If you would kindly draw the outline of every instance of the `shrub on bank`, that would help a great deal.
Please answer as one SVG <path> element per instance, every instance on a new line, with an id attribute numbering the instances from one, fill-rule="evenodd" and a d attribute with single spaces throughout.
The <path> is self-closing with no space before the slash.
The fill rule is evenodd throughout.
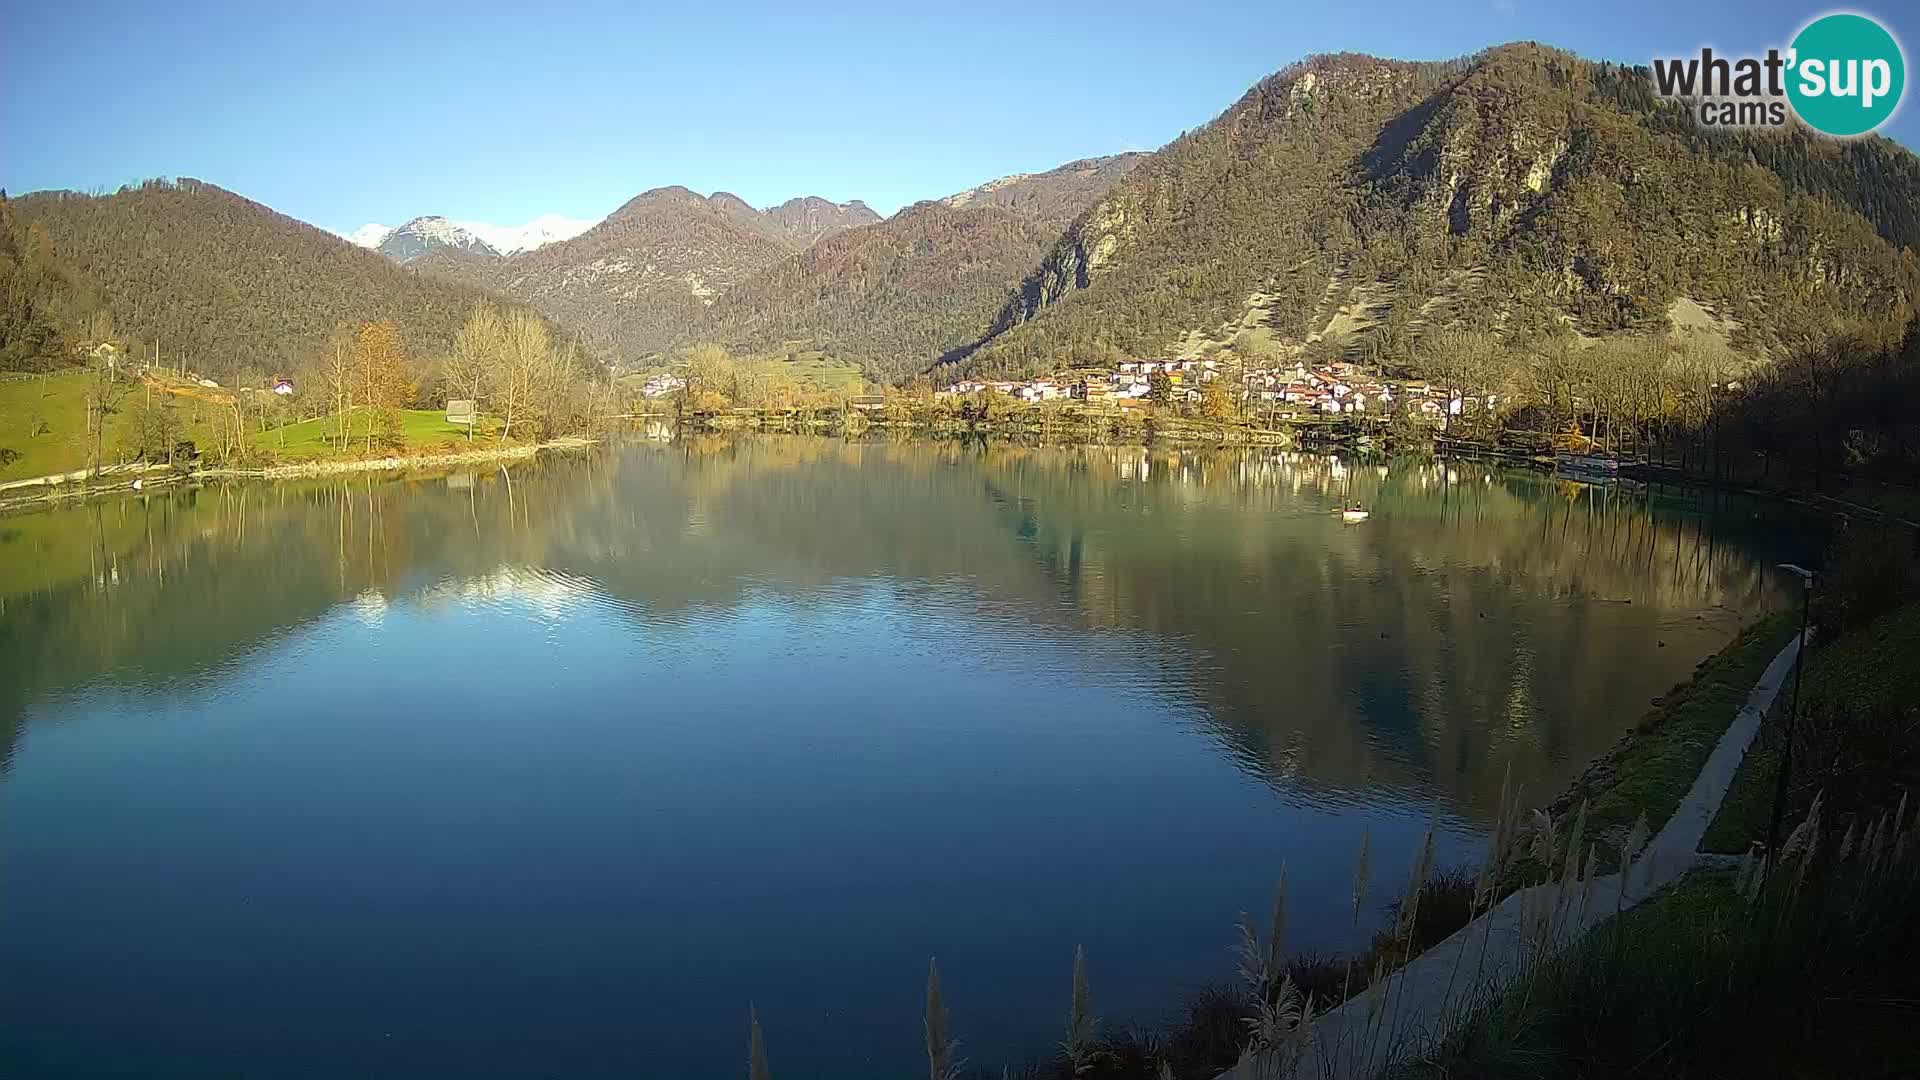
<path id="1" fill-rule="evenodd" d="M 1811 601 L 1812 620 L 1820 640 L 1830 641 L 1920 598 L 1920 562 L 1916 562 L 1916 538 L 1911 529 L 1855 521 L 1843 529 L 1831 543 Z"/>

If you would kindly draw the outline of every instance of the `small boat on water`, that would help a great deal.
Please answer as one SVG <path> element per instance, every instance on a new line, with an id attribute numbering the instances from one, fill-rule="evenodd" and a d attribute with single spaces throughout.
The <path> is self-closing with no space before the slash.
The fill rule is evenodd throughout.
<path id="1" fill-rule="evenodd" d="M 1341 515 L 1343 523 L 1353 524 L 1365 521 L 1370 513 L 1358 503 L 1352 499 L 1352 469 L 1346 472 L 1346 485 L 1343 497 L 1343 507 L 1335 511 Z"/>

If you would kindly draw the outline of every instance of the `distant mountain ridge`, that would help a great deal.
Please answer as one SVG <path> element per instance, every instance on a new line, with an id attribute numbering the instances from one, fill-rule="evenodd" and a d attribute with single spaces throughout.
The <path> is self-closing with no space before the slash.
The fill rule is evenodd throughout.
<path id="1" fill-rule="evenodd" d="M 50 192 L 15 200 L 23 223 L 40 223 L 112 301 L 115 316 L 239 365 L 309 349 L 321 324 L 394 316 L 423 344 L 442 338 L 463 309 L 489 295 L 535 307 L 618 367 L 658 362 L 670 351 L 706 339 L 751 352 L 824 350 L 888 381 L 928 371 L 1018 374 L 1144 356 L 1333 354 L 1404 368 L 1457 330 L 1524 352 L 1534 343 L 1663 333 L 1686 321 L 1748 361 L 1763 361 L 1799 336 L 1850 323 L 1910 317 L 1920 292 L 1920 157 L 1885 139 L 1828 140 L 1800 130 L 1710 133 L 1652 92 L 1646 72 L 1521 42 L 1445 62 L 1405 62 L 1352 54 L 1310 57 L 1260 81 L 1218 116 L 1156 151 L 1082 159 L 1043 172 L 1005 176 L 883 218 L 862 202 L 803 196 L 761 209 L 732 194 L 662 186 L 637 195 L 598 223 L 547 215 L 513 228 L 427 216 L 343 234 L 357 249 L 211 185 L 153 183 L 100 199 Z M 261 308 L 289 304 L 285 319 Z"/>
<path id="2" fill-rule="evenodd" d="M 701 319 L 685 327 L 675 345 L 708 338 L 747 352 L 817 350 L 859 366 L 872 377 L 889 382 L 924 370 L 977 341 L 1006 299 L 1064 226 L 1136 165 L 1145 155 L 1128 154 L 1075 161 L 1045 172 L 1004 177 L 945 199 L 917 203 L 882 221 L 840 231 L 769 267 L 715 298 Z"/>
<path id="3" fill-rule="evenodd" d="M 1144 152 L 1127 153 L 1077 160 L 1038 174 L 1011 174 L 939 200 L 944 205 L 953 209 L 991 205 L 1019 213 L 1047 226 L 1062 228 L 1109 188 L 1149 156 Z"/>
<path id="4" fill-rule="evenodd" d="M 766 268 L 716 298 L 703 319 L 686 327 L 677 343 L 707 338 L 750 353 L 796 348 L 820 350 L 858 365 L 872 377 L 890 381 L 930 367 L 953 349 L 976 341 L 1008 294 L 1046 250 L 1056 231 L 1028 217 L 992 204 L 954 208 L 940 202 L 922 202 L 874 225 L 841 231 Z"/>
<path id="5" fill-rule="evenodd" d="M 529 242 L 437 216 L 417 218 L 398 228 L 368 225 L 347 237 L 415 270 L 531 304 L 620 362 L 632 364 L 693 340 L 714 337 L 744 349 L 766 349 L 801 340 L 817 344 L 887 379 L 924 367 L 981 337 L 993 314 L 1062 227 L 1147 155 L 1132 153 L 1074 161 L 1044 172 L 1009 176 L 884 218 L 858 199 L 841 202 L 805 195 L 761 210 L 725 190 L 706 196 L 677 185 L 644 191 L 602 221 L 573 233 Z"/>
<path id="6" fill-rule="evenodd" d="M 727 192 L 704 196 L 678 185 L 645 191 L 581 234 L 505 258 L 472 258 L 463 250 L 446 246 L 410 264 L 423 273 L 449 278 L 533 305 L 620 361 L 629 361 L 658 351 L 688 326 L 700 322 L 713 299 L 763 269 L 845 226 L 839 222 L 879 217 L 860 203 L 783 204 L 793 212 L 759 211 Z"/>
<path id="7" fill-rule="evenodd" d="M 406 263 L 435 251 L 450 250 L 485 257 L 503 258 L 574 238 L 599 222 L 548 213 L 519 226 L 452 220 L 440 215 L 422 215 L 396 227 L 372 223 L 337 234 L 359 246 L 381 251 L 396 262 Z M 758 210 L 731 193 L 715 192 L 707 201 L 740 223 L 786 245 L 800 249 L 835 231 L 880 221 L 882 217 L 858 199 L 839 204 L 814 196 L 797 197 L 777 206 Z"/>
<path id="8" fill-rule="evenodd" d="M 794 250 L 802 250 L 824 237 L 845 229 L 867 225 L 883 219 L 859 199 L 838 204 L 817 196 L 796 197 L 776 206 L 758 210 L 730 192 L 715 192 L 707 201 L 740 223 Z"/>
<path id="9" fill-rule="evenodd" d="M 504 226 L 481 222 L 454 221 L 438 215 L 419 216 L 396 228 L 372 223 L 338 235 L 356 245 L 380 251 L 396 262 L 405 263 L 436 250 L 448 248 L 482 256 L 501 257 L 527 251 L 580 234 L 595 222 L 546 213 L 521 226 Z"/>

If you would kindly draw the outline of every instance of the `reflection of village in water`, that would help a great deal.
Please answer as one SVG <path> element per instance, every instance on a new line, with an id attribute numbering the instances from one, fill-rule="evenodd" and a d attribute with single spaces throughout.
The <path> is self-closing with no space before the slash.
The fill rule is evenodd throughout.
<path id="1" fill-rule="evenodd" d="M 850 583 L 877 583 L 911 603 L 981 622 L 972 645 L 995 663 L 1023 664 L 1012 644 L 1043 633 L 1086 648 L 1070 662 L 1111 671 L 1100 676 L 1199 705 L 1230 752 L 1263 776 L 1327 798 L 1361 798 L 1378 789 L 1433 790 L 1470 814 L 1489 805 L 1506 765 L 1535 785 L 1562 783 L 1742 623 L 1780 602 L 1773 562 L 1796 531 L 1757 504 L 1692 490 L 1604 488 L 1469 461 L 1362 459 L 1275 449 L 1205 450 L 702 436 L 450 476 L 221 486 L 119 499 L 4 521 L 15 553 L 0 584 L 0 636 L 10 688 L 0 699 L 9 727 L 28 701 L 104 675 L 135 681 L 217 669 L 341 603 L 445 604 L 472 590 L 560 590 L 545 603 L 612 602 L 643 623 L 740 605 L 754 589 L 777 589 L 803 603 L 829 603 Z M 1351 499 L 1372 511 L 1364 525 L 1343 525 L 1337 510 Z"/>

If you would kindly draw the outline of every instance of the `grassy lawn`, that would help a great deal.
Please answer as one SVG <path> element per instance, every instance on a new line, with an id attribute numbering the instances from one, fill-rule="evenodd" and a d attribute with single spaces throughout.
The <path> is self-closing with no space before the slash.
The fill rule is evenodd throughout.
<path id="1" fill-rule="evenodd" d="M 1816 645 L 1806 657 L 1801 694 L 1802 716 L 1844 707 L 1867 712 L 1878 706 L 1920 707 L 1920 605 L 1908 605 L 1824 645 Z M 1735 854 L 1745 851 L 1750 841 L 1764 842 L 1770 820 L 1784 730 L 1782 723 L 1792 692 L 1791 675 L 1774 710 L 1767 718 L 1759 738 L 1744 759 L 1720 811 L 1703 841 L 1704 850 Z M 1797 820 L 1819 787 L 1835 779 L 1823 772 L 1825 754 L 1796 740 L 1794 784 L 1789 794 L 1788 823 Z M 1919 751 L 1908 736 L 1907 753 Z"/>
<path id="2" fill-rule="evenodd" d="M 0 482 L 87 468 L 90 445 L 85 404 L 89 378 L 85 372 L 70 371 L 32 379 L 0 381 L 0 444 L 19 456 L 0 469 Z M 365 457 L 364 441 L 343 453 L 332 448 L 327 437 L 338 429 L 332 417 L 294 423 L 253 436 L 253 445 L 276 460 L 294 462 L 340 456 Z M 402 410 L 405 450 L 414 452 L 466 446 L 466 429 L 447 424 L 443 410 Z M 223 409 L 220 403 L 176 395 L 170 400 L 181 426 L 181 436 L 208 448 L 219 441 L 209 417 Z M 137 385 L 121 387 L 118 410 L 108 416 L 103 447 L 109 464 L 127 458 L 124 435 L 141 394 L 147 391 Z M 483 417 L 474 427 L 475 440 L 495 435 L 499 420 Z M 365 440 L 366 418 L 356 415 L 353 429 Z M 386 452 L 376 444 L 375 455 Z"/>
<path id="3" fill-rule="evenodd" d="M 828 391 L 858 393 L 863 386 L 864 378 L 859 368 L 818 350 L 795 353 L 791 362 L 783 356 L 752 359 L 751 363 L 758 374 L 783 373 L 798 382 Z"/>
<path id="4" fill-rule="evenodd" d="M 1745 629 L 1729 646 L 1703 661 L 1690 680 L 1672 688 L 1625 739 L 1581 779 L 1555 809 L 1556 816 L 1573 813 L 1582 797 L 1589 800 L 1588 836 L 1617 840 L 1643 811 L 1655 833 L 1670 818 L 1766 667 L 1798 628 L 1793 614 L 1783 612 L 1761 619 Z"/>
<path id="5" fill-rule="evenodd" d="M 0 380 L 0 446 L 20 455 L 9 464 L 0 465 L 0 482 L 70 471 L 86 467 L 89 447 L 85 399 L 88 382 L 87 373 L 75 371 L 22 380 Z M 118 446 L 110 423 L 107 442 L 110 447 Z"/>
<path id="6" fill-rule="evenodd" d="M 255 447 L 284 462 L 312 461 L 325 458 L 366 456 L 367 420 L 363 414 L 354 416 L 348 428 L 359 436 L 342 452 L 333 441 L 339 432 L 339 420 L 334 417 L 323 417 L 299 422 L 256 434 L 253 438 Z M 447 423 L 444 410 L 401 410 L 405 451 L 416 452 L 439 449 L 457 450 L 484 447 L 490 444 L 501 423 L 495 418 L 483 417 L 475 424 L 473 441 L 469 444 L 466 427 Z M 390 452 L 375 441 L 373 456 L 381 456 Z"/>
<path id="7" fill-rule="evenodd" d="M 19 457 L 0 469 L 0 482 L 75 471 L 88 467 L 91 444 L 87 428 L 87 396 L 91 377 L 83 370 L 70 370 L 42 377 L 0 380 L 0 446 L 13 450 Z M 104 465 L 132 459 L 127 434 L 146 395 L 162 396 L 176 418 L 180 438 L 193 441 L 202 448 L 218 445 L 219 420 L 225 417 L 228 405 L 219 397 L 223 393 L 174 383 L 174 393 L 164 395 L 158 382 L 148 385 L 123 380 L 114 391 L 114 411 L 108 414 L 102 444 Z"/>

